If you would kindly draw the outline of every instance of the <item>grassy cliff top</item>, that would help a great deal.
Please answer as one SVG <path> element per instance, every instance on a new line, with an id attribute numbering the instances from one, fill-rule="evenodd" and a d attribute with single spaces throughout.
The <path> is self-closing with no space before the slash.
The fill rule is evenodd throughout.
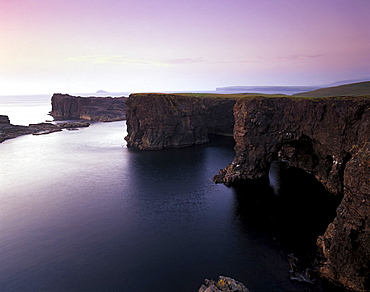
<path id="1" fill-rule="evenodd" d="M 199 93 L 136 93 L 129 96 L 135 96 L 150 95 L 153 97 L 157 96 L 160 97 L 166 97 L 176 98 L 176 96 L 180 97 L 180 96 L 189 98 L 194 97 L 203 98 L 226 99 L 244 99 L 267 98 L 272 98 L 283 99 L 285 98 L 298 101 L 301 100 L 313 100 L 317 101 L 325 99 L 347 100 L 366 99 L 366 100 L 370 99 L 370 94 L 359 95 L 353 95 L 349 94 L 347 95 L 343 94 L 323 96 L 303 96 L 300 94 L 289 96 L 291 95 L 275 94 L 246 93 L 229 94 Z"/>
<path id="2" fill-rule="evenodd" d="M 339 86 L 331 87 L 324 88 L 306 92 L 294 94 L 293 96 L 304 97 L 328 97 L 351 96 L 363 96 L 370 95 L 370 81 L 365 81 L 367 82 L 362 82 L 343 85 Z"/>
<path id="3" fill-rule="evenodd" d="M 155 96 L 156 95 L 161 96 L 165 95 L 172 96 L 182 96 L 191 97 L 210 98 L 222 98 L 235 99 L 253 97 L 259 96 L 260 97 L 288 97 L 287 95 L 279 94 L 271 94 L 249 93 L 242 93 L 230 94 L 210 93 L 133 93 L 135 94 L 131 94 L 131 96 L 147 95 L 148 94 Z"/>

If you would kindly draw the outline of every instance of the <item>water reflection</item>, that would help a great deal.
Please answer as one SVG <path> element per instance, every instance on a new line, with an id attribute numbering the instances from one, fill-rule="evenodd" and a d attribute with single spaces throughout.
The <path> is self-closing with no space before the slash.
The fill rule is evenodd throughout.
<path id="1" fill-rule="evenodd" d="M 1 186 L 0 223 L 0 291 L 28 290 L 95 291 L 196 291 L 205 278 L 215 278 L 221 275 L 231 276 L 243 282 L 252 290 L 303 290 L 290 281 L 285 268 L 288 264 L 276 243 L 263 228 L 263 220 L 258 220 L 274 210 L 273 204 L 267 208 L 257 208 L 247 203 L 250 197 L 263 203 L 264 196 L 274 196 L 266 181 L 261 188 L 256 188 L 257 196 L 233 195 L 233 189 L 213 183 L 212 176 L 231 161 L 234 155 L 233 146 L 221 139 L 216 139 L 212 145 L 164 151 L 133 151 L 124 147 L 124 121 L 107 124 L 95 123 L 91 127 L 71 132 L 64 131 L 43 136 L 24 136 L 0 144 L 0 180 Z"/>

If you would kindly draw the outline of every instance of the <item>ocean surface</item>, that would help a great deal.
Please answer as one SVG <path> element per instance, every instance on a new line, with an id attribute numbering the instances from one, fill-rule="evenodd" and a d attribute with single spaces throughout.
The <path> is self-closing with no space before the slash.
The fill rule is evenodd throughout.
<path id="1" fill-rule="evenodd" d="M 232 139 L 214 137 L 211 145 L 160 151 L 138 151 L 125 147 L 126 121 L 107 123 L 94 123 L 88 128 L 36 136 L 28 135 L 5 141 L 0 146 L 0 291 L 197 291 L 205 278 L 216 279 L 220 275 L 228 276 L 242 282 L 252 291 L 309 291 L 311 286 L 290 279 L 290 269 L 287 252 L 268 230 L 255 223 L 255 219 L 248 216 L 249 209 L 242 206 L 244 202 L 233 188 L 213 183 L 212 177 L 231 162 L 234 155 Z M 26 125 L 52 119 L 47 114 L 51 109 L 49 96 L 27 96 L 0 97 L 0 114 L 9 115 L 11 123 Z"/>

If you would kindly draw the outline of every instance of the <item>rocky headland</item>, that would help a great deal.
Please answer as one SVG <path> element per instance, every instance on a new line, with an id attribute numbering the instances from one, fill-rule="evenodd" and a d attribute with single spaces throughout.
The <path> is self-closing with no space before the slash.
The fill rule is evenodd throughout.
<path id="1" fill-rule="evenodd" d="M 235 148 L 236 154 L 233 162 L 214 177 L 215 182 L 231 184 L 237 181 L 249 179 L 257 179 L 268 175 L 272 161 L 282 161 L 292 167 L 300 168 L 313 175 L 332 194 L 344 197 L 337 211 L 337 215 L 324 234 L 317 239 L 319 253 L 322 257 L 321 275 L 348 288 L 366 292 L 370 287 L 370 183 L 369 179 L 370 175 L 370 97 L 360 97 L 323 98 L 313 99 L 291 98 L 273 98 L 255 97 L 238 100 L 234 108 L 235 123 L 234 130 Z"/>
<path id="2" fill-rule="evenodd" d="M 370 146 L 370 97 L 337 97 L 325 98 L 271 97 L 257 96 L 230 100 L 226 104 L 233 107 L 233 119 L 224 118 L 229 115 L 228 106 L 222 105 L 223 99 L 215 99 L 207 105 L 208 99 L 203 97 L 156 94 L 131 95 L 127 102 L 128 145 L 142 149 L 161 149 L 173 147 L 181 147 L 207 143 L 209 132 L 227 134 L 220 128 L 229 127 L 232 120 L 234 137 L 236 144 L 234 161 L 213 178 L 215 182 L 231 185 L 244 180 L 254 180 L 268 176 L 271 166 L 281 162 L 290 167 L 299 168 L 312 175 L 333 195 L 343 199 L 336 211 L 336 217 L 323 234 L 317 238 L 318 254 L 321 258 L 320 275 L 335 283 L 354 290 L 365 291 L 370 289 Z M 214 129 L 210 130 L 212 121 Z"/>
<path id="3" fill-rule="evenodd" d="M 16 138 L 16 137 L 29 134 L 38 135 L 47 134 L 60 131 L 64 129 L 72 130 L 83 127 L 88 127 L 90 124 L 87 122 L 68 122 L 55 124 L 49 123 L 45 123 L 31 124 L 28 126 L 16 125 L 12 125 L 8 117 L 4 115 L 0 115 L 0 143 L 8 139 Z"/>
<path id="4" fill-rule="evenodd" d="M 149 93 L 147 94 L 131 94 L 126 102 L 127 106 L 127 128 L 128 134 L 126 138 L 128 146 L 144 150 L 158 150 L 168 148 L 174 148 L 205 144 L 209 142 L 208 134 L 215 134 L 232 136 L 234 122 L 233 109 L 236 99 L 232 98 L 211 98 L 192 95 Z"/>
<path id="5" fill-rule="evenodd" d="M 88 97 L 74 96 L 67 94 L 54 93 L 51 99 L 52 107 L 50 114 L 56 120 L 77 119 L 81 119 L 93 121 L 107 122 L 125 120 L 126 118 L 126 106 L 125 102 L 127 98 L 125 97 L 119 97 L 115 98 L 111 97 Z"/>

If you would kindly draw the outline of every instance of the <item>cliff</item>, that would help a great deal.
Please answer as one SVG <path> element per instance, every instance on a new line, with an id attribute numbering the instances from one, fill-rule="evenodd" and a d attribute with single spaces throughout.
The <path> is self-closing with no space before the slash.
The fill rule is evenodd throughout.
<path id="1" fill-rule="evenodd" d="M 343 192 L 343 171 L 350 157 L 350 150 L 352 146 L 368 141 L 370 134 L 369 119 L 370 115 L 369 108 L 370 98 L 341 98 L 309 99 L 287 98 L 273 98 L 255 97 L 238 100 L 234 108 L 235 123 L 234 134 L 236 155 L 232 163 L 214 179 L 218 182 L 228 183 L 242 179 L 256 179 L 267 175 L 272 161 L 285 160 L 292 166 L 303 169 L 307 172 L 315 175 L 318 180 L 332 193 L 337 194 Z"/>
<path id="2" fill-rule="evenodd" d="M 73 96 L 66 94 L 57 94 L 52 95 L 51 101 L 52 105 L 52 110 L 50 113 L 56 120 L 71 119 L 82 119 L 94 121 L 100 121 L 104 122 L 122 120 L 126 119 L 126 107 L 125 100 L 128 98 L 122 97 L 117 98 L 107 97 L 89 97 Z"/>
<path id="3" fill-rule="evenodd" d="M 288 165 L 300 168 L 313 175 L 333 194 L 345 196 L 337 210 L 337 217 L 329 226 L 325 234 L 318 239 L 318 245 L 324 261 L 320 271 L 323 276 L 335 282 L 356 290 L 370 290 L 370 276 L 369 272 L 370 250 L 369 229 L 370 221 L 370 184 L 369 151 L 370 131 L 370 97 L 325 98 L 315 99 L 253 97 L 237 100 L 234 109 L 235 124 L 234 133 L 236 154 L 233 162 L 214 177 L 214 181 L 230 184 L 239 180 L 267 177 L 272 161 L 285 161 Z"/>
<path id="4" fill-rule="evenodd" d="M 195 96 L 156 94 L 136 94 L 130 96 L 127 102 L 128 145 L 142 149 L 162 149 L 172 147 L 180 147 L 207 143 L 209 132 L 216 133 L 229 134 L 230 124 L 234 124 L 233 133 L 236 144 L 235 149 L 235 156 L 231 164 L 214 177 L 214 181 L 231 185 L 239 181 L 259 179 L 268 176 L 271 166 L 275 167 L 279 161 L 291 167 L 299 168 L 312 175 L 333 195 L 343 198 L 336 212 L 336 217 L 324 233 L 317 240 L 318 253 L 321 257 L 320 274 L 327 279 L 351 289 L 362 291 L 370 290 L 370 161 L 370 97 L 340 97 L 308 99 L 295 97 L 275 97 L 253 96 L 229 100 Z M 229 108 L 233 105 L 233 117 L 231 119 Z"/>
<path id="5" fill-rule="evenodd" d="M 334 282 L 338 282 L 351 289 L 363 291 L 370 291 L 370 221 L 369 217 L 370 211 L 370 143 L 366 142 L 362 147 L 355 145 L 351 150 L 352 157 L 346 165 L 344 173 L 344 197 L 341 203 L 337 209 L 337 215 L 333 222 L 329 225 L 324 235 L 318 238 L 317 243 L 320 252 L 324 259 L 323 266 L 319 269 L 322 275 Z"/>
<path id="6" fill-rule="evenodd" d="M 163 94 L 149 93 L 147 94 L 131 94 L 126 102 L 127 106 L 127 128 L 128 134 L 126 138 L 128 146 L 138 148 L 144 150 L 157 150 L 166 148 L 183 147 L 208 143 L 208 134 L 232 135 L 234 122 L 233 109 L 236 100 L 231 98 L 213 98 L 176 94 Z"/>

